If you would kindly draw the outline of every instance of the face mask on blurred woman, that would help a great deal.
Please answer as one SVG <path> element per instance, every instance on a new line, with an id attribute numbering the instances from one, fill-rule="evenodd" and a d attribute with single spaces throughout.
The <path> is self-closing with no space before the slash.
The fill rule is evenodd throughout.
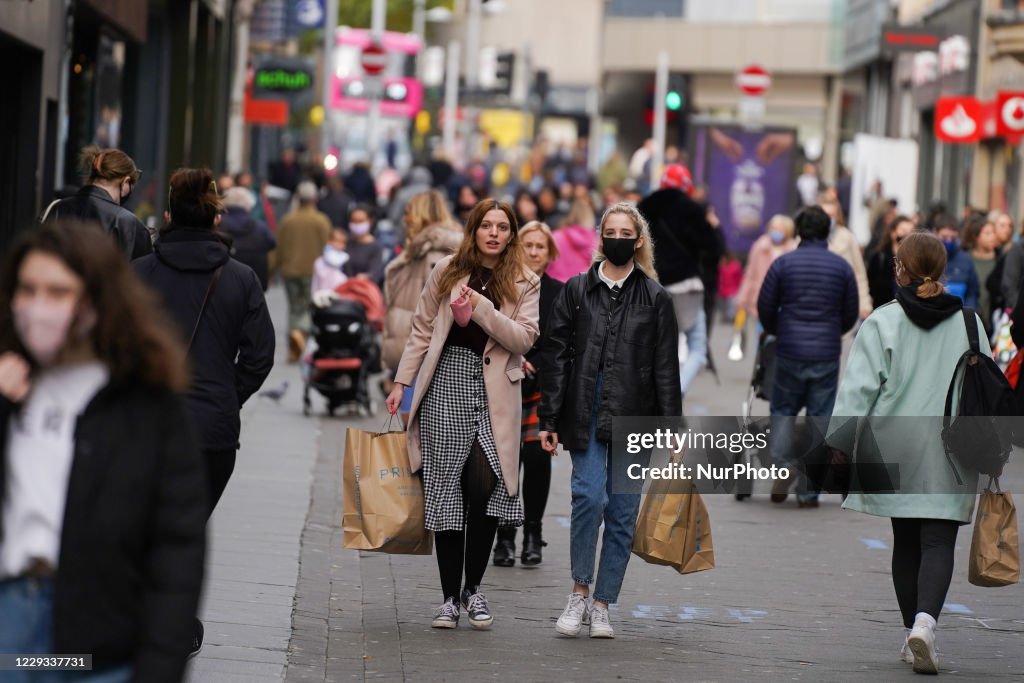
<path id="1" fill-rule="evenodd" d="M 20 340 L 34 360 L 40 365 L 45 367 L 53 364 L 67 343 L 77 308 L 73 301 L 51 302 L 34 300 L 26 302 L 12 304 L 13 321 L 15 329 Z M 96 324 L 96 316 L 94 312 L 88 311 L 81 315 L 74 329 L 76 337 L 81 338 L 88 334 Z"/>
<path id="2" fill-rule="evenodd" d="M 362 236 L 368 234 L 371 229 L 371 222 L 359 222 L 357 223 L 350 223 L 349 228 L 349 232 L 355 236 Z"/>

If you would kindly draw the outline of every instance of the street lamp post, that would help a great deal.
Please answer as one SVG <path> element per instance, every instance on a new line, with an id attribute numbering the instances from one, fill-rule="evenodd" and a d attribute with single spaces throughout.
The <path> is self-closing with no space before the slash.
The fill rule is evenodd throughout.
<path id="1" fill-rule="evenodd" d="M 331 115 L 332 83 L 335 66 L 335 56 L 336 33 L 339 8 L 339 0 L 326 0 L 326 15 L 324 19 L 323 70 L 323 99 L 322 103 L 324 114 L 321 124 L 321 148 L 323 159 L 327 157 L 332 141 L 333 124 Z"/>

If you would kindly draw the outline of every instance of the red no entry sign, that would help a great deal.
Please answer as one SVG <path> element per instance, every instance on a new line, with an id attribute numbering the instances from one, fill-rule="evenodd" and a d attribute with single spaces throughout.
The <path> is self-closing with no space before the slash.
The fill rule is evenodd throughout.
<path id="1" fill-rule="evenodd" d="M 765 68 L 759 65 L 750 65 L 742 70 L 736 77 L 736 86 L 745 94 L 751 96 L 762 96 L 771 84 L 771 75 Z"/>
<path id="2" fill-rule="evenodd" d="M 371 43 L 363 48 L 361 55 L 361 65 L 365 74 L 373 76 L 378 75 L 382 73 L 386 67 L 387 63 L 387 54 L 383 46 L 378 43 Z"/>

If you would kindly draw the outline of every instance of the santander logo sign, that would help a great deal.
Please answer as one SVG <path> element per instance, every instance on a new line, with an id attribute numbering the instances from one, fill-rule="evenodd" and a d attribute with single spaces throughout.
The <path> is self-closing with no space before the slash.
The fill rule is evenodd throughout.
<path id="1" fill-rule="evenodd" d="M 936 102 L 934 121 L 934 132 L 938 140 L 946 142 L 969 143 L 981 140 L 983 112 L 980 102 L 974 97 L 941 97 Z"/>

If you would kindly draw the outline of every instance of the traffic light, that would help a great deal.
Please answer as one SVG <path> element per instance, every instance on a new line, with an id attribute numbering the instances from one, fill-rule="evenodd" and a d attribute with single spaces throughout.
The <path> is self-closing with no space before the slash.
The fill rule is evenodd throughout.
<path id="1" fill-rule="evenodd" d="M 666 108 L 671 111 L 678 111 L 682 106 L 683 99 L 682 94 L 673 90 L 669 90 L 666 95 Z"/>
<path id="2" fill-rule="evenodd" d="M 510 95 L 512 88 L 514 72 L 515 56 L 515 52 L 503 52 L 498 54 L 496 58 L 495 81 L 494 91 L 501 94 Z"/>
<path id="3" fill-rule="evenodd" d="M 686 87 L 685 78 L 680 75 L 674 74 L 670 76 L 665 101 L 666 109 L 671 112 L 679 111 L 684 108 L 686 101 Z"/>
<path id="4" fill-rule="evenodd" d="M 546 101 L 550 92 L 550 82 L 549 71 L 542 69 L 535 70 L 534 81 L 532 87 L 532 91 L 538 98 L 543 106 Z"/>

